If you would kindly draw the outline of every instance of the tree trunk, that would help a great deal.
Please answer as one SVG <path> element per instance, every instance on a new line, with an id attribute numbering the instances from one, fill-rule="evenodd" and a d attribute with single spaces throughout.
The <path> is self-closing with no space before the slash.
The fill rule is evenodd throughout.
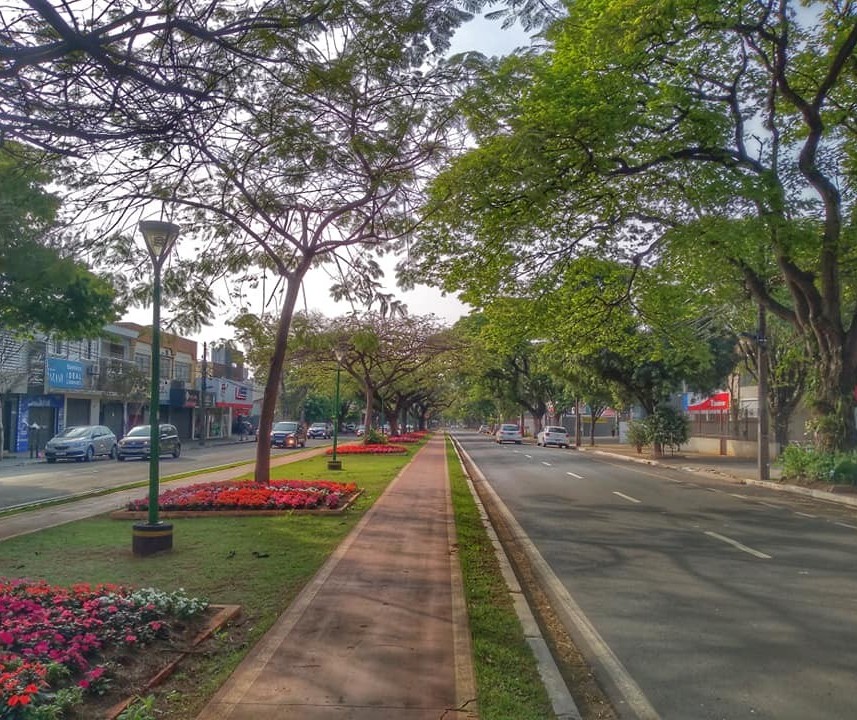
<path id="1" fill-rule="evenodd" d="M 855 363 L 845 363 L 838 357 L 823 357 L 819 358 L 820 369 L 819 376 L 820 381 L 812 407 L 812 417 L 810 421 L 814 442 L 818 449 L 830 452 L 852 449 L 857 445 L 857 432 L 854 415 L 854 391 Z"/>
<path id="2" fill-rule="evenodd" d="M 365 383 L 366 390 L 364 399 L 366 408 L 365 413 L 363 443 L 366 444 L 372 427 L 372 418 L 374 406 L 374 401 L 375 393 L 374 388 L 368 378 L 366 378 Z"/>
<path id="3" fill-rule="evenodd" d="M 282 376 L 290 326 L 300 287 L 303 278 L 309 266 L 305 260 L 294 273 L 288 275 L 286 279 L 286 292 L 278 323 L 277 332 L 267 378 L 257 433 L 256 461 L 254 475 L 255 481 L 267 483 L 270 479 L 270 435 L 279 394 L 279 389 Z"/>

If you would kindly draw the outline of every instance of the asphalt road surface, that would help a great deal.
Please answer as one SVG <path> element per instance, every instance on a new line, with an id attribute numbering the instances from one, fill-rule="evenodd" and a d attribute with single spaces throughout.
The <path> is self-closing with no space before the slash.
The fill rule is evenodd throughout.
<path id="1" fill-rule="evenodd" d="M 857 512 L 852 508 L 696 476 L 685 472 L 608 459 L 580 451 L 496 443 L 488 436 L 462 432 L 456 436 L 543 558 L 580 617 L 580 627 L 568 629 L 578 640 L 622 717 L 679 720 L 842 720 L 857 717 Z"/>
<path id="2" fill-rule="evenodd" d="M 19 463 L 13 459 L 0 461 L 0 510 L 50 500 L 64 498 L 149 479 L 149 461 L 133 460 L 119 462 L 105 458 L 98 458 L 89 463 L 72 461 L 49 464 L 43 461 Z M 250 462 L 255 459 L 256 443 L 251 441 L 230 443 L 210 442 L 201 448 L 197 443 L 184 443 L 180 457 L 163 456 L 160 460 L 160 478 L 165 479 L 172 475 L 244 461 Z M 329 445 L 331 440 L 307 440 L 307 448 Z M 272 448 L 272 457 L 297 451 Z"/>

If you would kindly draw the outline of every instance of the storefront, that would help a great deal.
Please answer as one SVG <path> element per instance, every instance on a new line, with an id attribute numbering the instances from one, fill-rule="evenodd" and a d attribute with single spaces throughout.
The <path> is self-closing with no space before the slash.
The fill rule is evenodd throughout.
<path id="1" fill-rule="evenodd" d="M 237 426 L 237 418 L 242 417 L 249 417 L 252 413 L 253 406 L 251 398 L 251 389 L 248 385 L 229 380 L 219 380 L 216 385 L 218 389 L 218 396 L 216 404 L 217 409 L 222 410 L 220 437 L 228 437 L 232 434 L 233 428 Z"/>

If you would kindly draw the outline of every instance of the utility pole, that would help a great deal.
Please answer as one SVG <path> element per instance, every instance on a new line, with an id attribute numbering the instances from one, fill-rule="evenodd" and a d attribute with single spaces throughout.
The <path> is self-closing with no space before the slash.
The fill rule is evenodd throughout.
<path id="1" fill-rule="evenodd" d="M 757 347 L 758 379 L 758 479 L 765 482 L 770 478 L 769 447 L 769 422 L 767 401 L 768 397 L 768 359 L 766 329 L 766 309 L 760 302 L 758 310 Z"/>
<path id="2" fill-rule="evenodd" d="M 200 411 L 201 415 L 199 444 L 204 447 L 206 440 L 206 406 L 207 384 L 207 342 L 203 342 L 203 348 L 202 371 L 200 401 Z"/>

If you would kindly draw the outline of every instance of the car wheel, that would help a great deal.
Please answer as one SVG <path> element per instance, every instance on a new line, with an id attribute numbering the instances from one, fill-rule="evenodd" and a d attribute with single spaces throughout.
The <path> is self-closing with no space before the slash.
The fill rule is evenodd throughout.
<path id="1" fill-rule="evenodd" d="M 121 462 L 123 462 L 126 460 L 125 456 L 119 455 L 117 455 L 117 460 Z"/>
<path id="2" fill-rule="evenodd" d="M 91 446 L 87 448 L 86 453 L 84 459 L 85 462 L 92 462 L 92 461 L 94 457 L 94 448 Z"/>
<path id="3" fill-rule="evenodd" d="M 50 464 L 56 463 L 56 458 L 46 458 L 46 462 Z"/>
<path id="4" fill-rule="evenodd" d="M 522 441 L 515 441 L 515 444 L 522 444 Z"/>
<path id="5" fill-rule="evenodd" d="M 180 443 L 176 443 L 172 453 L 173 458 L 177 458 L 180 457 L 181 451 L 181 445 Z"/>
<path id="6" fill-rule="evenodd" d="M 111 459 L 116 459 L 118 454 L 118 450 L 116 445 L 113 445 L 110 450 L 109 457 Z"/>

